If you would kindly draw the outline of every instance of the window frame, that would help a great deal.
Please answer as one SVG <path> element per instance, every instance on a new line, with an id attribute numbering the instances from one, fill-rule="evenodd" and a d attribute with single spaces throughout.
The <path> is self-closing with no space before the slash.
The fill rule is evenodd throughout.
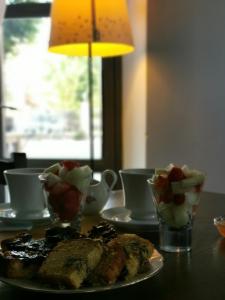
<path id="1" fill-rule="evenodd" d="M 106 58 L 102 59 L 102 93 L 103 109 L 102 113 L 103 123 L 103 132 L 102 159 L 95 159 L 92 166 L 95 172 L 100 172 L 107 168 L 111 168 L 117 171 L 121 169 L 122 161 L 121 154 L 122 147 L 121 138 L 122 134 L 121 121 L 121 101 L 122 89 L 121 80 L 122 66 L 120 57 L 114 58 Z M 13 4 L 7 5 L 6 10 L 5 18 L 46 17 L 50 15 L 51 3 L 21 3 L 19 4 Z M 59 157 L 58 159 L 28 159 L 28 167 L 46 167 L 63 159 Z M 3 129 L 3 121 L 2 108 L 0 111 L 1 122 L 0 127 L 0 154 L 3 158 L 3 148 L 4 144 Z M 0 72 L 0 104 L 4 103 L 2 92 L 2 72 Z M 74 157 L 73 160 L 77 160 L 82 164 L 91 164 L 91 159 L 84 160 Z M 1 60 L 0 61 L 0 68 L 1 66 Z"/>

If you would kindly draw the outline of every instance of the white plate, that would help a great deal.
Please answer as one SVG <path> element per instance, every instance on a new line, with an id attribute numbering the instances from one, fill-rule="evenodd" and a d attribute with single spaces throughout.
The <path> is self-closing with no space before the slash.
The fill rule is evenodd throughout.
<path id="1" fill-rule="evenodd" d="M 36 214 L 29 215 L 25 217 L 24 217 L 17 215 L 15 211 L 11 208 L 9 203 L 3 203 L 5 204 L 0 204 L 0 219 L 3 223 L 8 224 L 12 224 L 39 223 L 37 224 L 42 223 L 49 222 L 50 220 L 50 215 L 48 210 L 47 209 L 43 210 L 43 212 Z"/>
<path id="2" fill-rule="evenodd" d="M 156 216 L 154 215 L 150 216 L 148 220 L 137 220 L 131 219 L 130 214 L 131 216 L 131 211 L 128 209 L 124 207 L 113 207 L 115 208 L 110 208 L 105 210 L 101 212 L 101 217 L 105 220 L 112 223 L 116 226 L 121 228 L 125 230 L 131 230 L 137 232 L 147 232 L 158 231 L 158 224 L 159 224 Z"/>
<path id="3" fill-rule="evenodd" d="M 42 284 L 34 280 L 11 279 L 0 277 L 0 281 L 1 281 L 11 286 L 20 288 L 32 291 L 39 292 L 63 294 L 67 294 L 86 293 L 96 292 L 108 290 L 120 288 L 135 284 L 142 281 L 154 276 L 160 271 L 163 266 L 163 257 L 155 250 L 152 257 L 150 258 L 150 262 L 151 266 L 149 271 L 138 275 L 128 282 L 119 282 L 113 285 L 93 287 L 87 287 L 76 289 L 55 289 L 50 287 L 45 284 Z"/>

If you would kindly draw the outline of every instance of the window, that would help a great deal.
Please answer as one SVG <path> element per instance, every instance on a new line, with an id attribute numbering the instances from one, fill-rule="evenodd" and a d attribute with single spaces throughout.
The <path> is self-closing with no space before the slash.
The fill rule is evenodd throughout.
<path id="1" fill-rule="evenodd" d="M 84 57 L 69 57 L 62 55 L 51 54 L 47 51 L 50 26 L 49 12 L 51 4 L 41 0 L 33 2 L 20 0 L 10 0 L 8 4 L 3 29 L 2 82 L 2 103 L 6 108 L 1 110 L 2 118 L 2 156 L 7 157 L 13 152 L 25 152 L 29 160 L 29 166 L 46 166 L 62 159 L 75 159 L 83 163 L 93 164 L 90 155 L 89 113 L 88 98 L 88 59 Z M 94 171 L 101 171 L 106 168 L 117 170 L 121 167 L 121 142 L 120 99 L 121 94 L 120 77 L 121 73 L 120 66 L 120 59 L 108 59 L 94 58 L 93 64 L 94 82 L 94 111 L 93 115 L 94 133 Z"/>

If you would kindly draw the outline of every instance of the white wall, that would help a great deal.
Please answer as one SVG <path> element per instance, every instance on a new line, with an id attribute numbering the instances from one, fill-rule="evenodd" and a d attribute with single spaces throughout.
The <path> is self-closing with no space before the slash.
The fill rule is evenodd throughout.
<path id="1" fill-rule="evenodd" d="M 123 105 L 122 109 L 123 129 L 123 168 L 141 167 L 146 167 L 146 126 L 147 82 L 147 63 L 146 40 L 147 33 L 146 32 L 147 0 L 128 0 L 129 8 L 129 13 L 132 29 L 135 47 L 135 52 L 123 58 Z"/>
<path id="2" fill-rule="evenodd" d="M 1 24 L 4 16 L 5 10 L 5 0 L 0 0 L 0 26 Z"/>
<path id="3" fill-rule="evenodd" d="M 148 100 L 147 132 L 149 137 L 147 145 L 147 166 L 164 166 L 171 162 L 179 164 L 185 163 L 206 172 L 207 176 L 205 190 L 225 193 L 225 0 L 148 0 L 150 4 L 150 23 L 148 60 L 148 85 L 149 89 Z"/>

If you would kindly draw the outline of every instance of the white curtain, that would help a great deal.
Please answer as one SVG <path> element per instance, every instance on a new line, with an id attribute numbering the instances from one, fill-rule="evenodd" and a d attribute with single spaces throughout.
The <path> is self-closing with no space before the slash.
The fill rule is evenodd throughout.
<path id="1" fill-rule="evenodd" d="M 0 24 L 1 26 L 4 17 L 5 11 L 5 6 L 6 8 L 5 1 L 6 0 L 0 0 Z"/>

